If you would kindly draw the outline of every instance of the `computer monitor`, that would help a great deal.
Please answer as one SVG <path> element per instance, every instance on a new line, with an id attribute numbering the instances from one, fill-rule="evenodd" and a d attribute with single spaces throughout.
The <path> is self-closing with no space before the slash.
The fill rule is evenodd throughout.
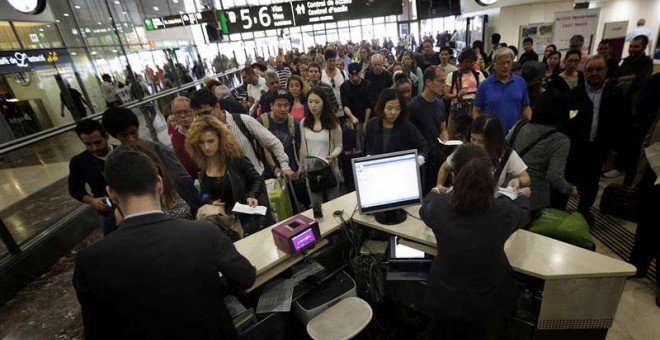
<path id="1" fill-rule="evenodd" d="M 352 160 L 356 192 L 360 213 L 375 213 L 376 220 L 383 224 L 397 224 L 403 222 L 407 217 L 407 213 L 401 208 L 407 206 L 421 203 L 422 197 L 421 182 L 416 149 L 385 154 L 356 158 Z"/>

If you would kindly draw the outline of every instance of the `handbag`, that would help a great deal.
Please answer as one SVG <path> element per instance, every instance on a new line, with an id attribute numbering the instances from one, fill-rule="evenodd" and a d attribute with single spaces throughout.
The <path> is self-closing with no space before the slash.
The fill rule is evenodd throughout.
<path id="1" fill-rule="evenodd" d="M 332 170 L 330 163 L 326 163 L 325 165 L 320 168 L 316 170 L 308 171 L 306 175 L 308 180 L 309 186 L 311 191 L 315 193 L 323 191 L 337 186 L 337 180 Z M 319 159 L 316 157 L 312 157 L 308 156 L 307 159 Z"/>
<path id="2" fill-rule="evenodd" d="M 244 235 L 242 224 L 239 218 L 232 214 L 227 214 L 225 211 L 224 206 L 217 206 L 209 204 L 206 204 L 197 211 L 196 220 L 208 221 L 218 226 L 225 236 L 233 242 L 240 240 Z"/>
<path id="3" fill-rule="evenodd" d="M 308 181 L 309 185 L 310 191 L 315 193 L 324 191 L 330 189 L 338 185 L 337 179 L 334 174 L 332 170 L 331 164 L 324 160 L 318 157 L 309 156 L 309 150 L 306 159 L 309 160 L 322 160 L 323 165 L 317 169 L 313 170 L 308 170 L 306 173 L 306 177 Z M 328 134 L 329 147 L 331 143 L 330 136 L 330 130 Z"/>

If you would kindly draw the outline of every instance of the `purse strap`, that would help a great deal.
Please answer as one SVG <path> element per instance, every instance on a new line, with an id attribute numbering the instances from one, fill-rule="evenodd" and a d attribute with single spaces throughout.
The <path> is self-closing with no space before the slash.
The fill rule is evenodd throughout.
<path id="1" fill-rule="evenodd" d="M 500 177 L 513 150 L 511 147 L 507 147 L 505 152 L 501 158 L 495 173 L 494 176 L 496 183 L 498 182 Z"/>

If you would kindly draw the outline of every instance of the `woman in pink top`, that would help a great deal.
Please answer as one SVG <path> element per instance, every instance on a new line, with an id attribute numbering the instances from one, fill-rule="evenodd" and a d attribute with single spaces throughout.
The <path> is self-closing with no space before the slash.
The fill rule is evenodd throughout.
<path id="1" fill-rule="evenodd" d="M 485 78 L 482 72 L 474 69 L 474 63 L 477 58 L 475 51 L 470 48 L 465 48 L 458 57 L 459 65 L 459 70 L 453 72 L 447 75 L 444 99 L 451 101 L 450 110 L 447 129 L 449 134 L 449 139 L 462 139 L 464 138 L 471 123 L 471 117 L 472 107 L 478 86 Z"/>
<path id="2" fill-rule="evenodd" d="M 307 94 L 310 88 L 308 84 L 301 77 L 297 75 L 291 75 L 287 81 L 287 89 L 294 98 L 294 101 L 292 106 L 290 112 L 295 119 L 299 121 L 304 117 L 304 104 L 306 101 Z"/>

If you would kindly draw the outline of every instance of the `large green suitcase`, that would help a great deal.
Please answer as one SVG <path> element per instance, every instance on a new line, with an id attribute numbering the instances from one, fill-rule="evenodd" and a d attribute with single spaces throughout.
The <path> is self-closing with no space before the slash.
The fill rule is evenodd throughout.
<path id="1" fill-rule="evenodd" d="M 287 189 L 286 182 L 281 178 L 276 179 L 267 179 L 265 182 L 274 218 L 278 221 L 281 221 L 290 217 L 293 216 L 293 211 L 291 201 Z"/>

